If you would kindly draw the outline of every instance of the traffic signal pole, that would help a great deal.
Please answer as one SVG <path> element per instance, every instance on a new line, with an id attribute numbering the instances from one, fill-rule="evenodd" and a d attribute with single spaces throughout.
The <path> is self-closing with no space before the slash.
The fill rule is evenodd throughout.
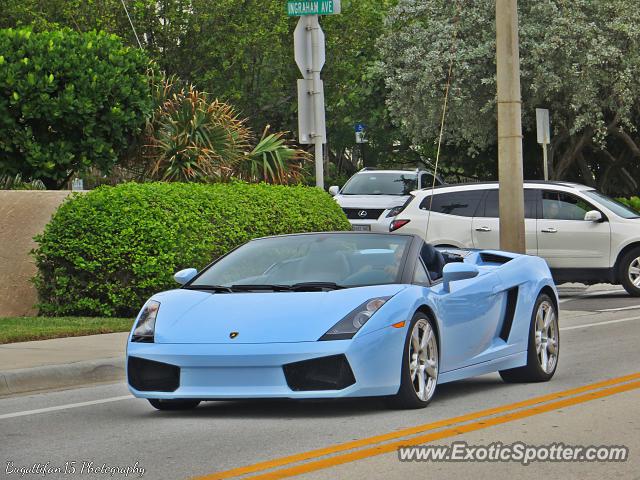
<path id="1" fill-rule="evenodd" d="M 526 253 L 524 217 L 523 161 L 519 48 L 517 0 L 496 0 L 496 44 L 498 120 L 498 152 L 499 186 L 500 249 L 517 253 Z"/>

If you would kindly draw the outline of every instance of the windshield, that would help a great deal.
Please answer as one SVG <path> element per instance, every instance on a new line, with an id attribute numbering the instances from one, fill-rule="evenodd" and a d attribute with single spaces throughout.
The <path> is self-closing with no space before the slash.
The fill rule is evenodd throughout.
<path id="1" fill-rule="evenodd" d="M 412 191 L 417 189 L 417 175 L 414 173 L 408 173 L 404 174 L 400 173 L 380 172 L 369 172 L 357 174 L 349 180 L 340 193 L 346 195 L 389 195 L 402 196 L 407 195 Z"/>
<path id="2" fill-rule="evenodd" d="M 282 287 L 317 285 L 337 288 L 396 283 L 400 281 L 400 266 L 411 240 L 409 236 L 379 234 L 342 234 L 330 233 L 276 237 L 254 240 L 240 247 L 204 271 L 188 288 L 210 289 L 216 287 L 219 292 L 227 286 L 232 292 L 247 286 L 258 286 L 262 289 L 282 290 Z"/>
<path id="3" fill-rule="evenodd" d="M 597 201 L 617 215 L 623 218 L 640 218 L 640 212 L 622 203 L 595 190 L 588 190 L 582 192 L 587 196 Z"/>

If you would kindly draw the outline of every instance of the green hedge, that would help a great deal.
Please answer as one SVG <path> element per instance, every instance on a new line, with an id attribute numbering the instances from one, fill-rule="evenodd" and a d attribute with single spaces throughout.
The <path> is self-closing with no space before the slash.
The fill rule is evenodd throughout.
<path id="1" fill-rule="evenodd" d="M 319 189 L 300 186 L 251 185 L 242 183 L 208 185 L 171 183 L 127 184 L 112 187 L 101 187 L 86 194 L 76 194 L 61 205 L 42 235 L 35 237 L 39 246 L 34 252 L 38 273 L 34 280 L 40 297 L 40 314 L 56 316 L 69 315 L 133 316 L 148 297 L 155 292 L 176 287 L 171 275 L 176 271 L 188 267 L 202 268 L 212 260 L 250 239 L 267 235 L 314 231 L 348 230 L 349 224 L 343 212 L 331 197 Z"/>

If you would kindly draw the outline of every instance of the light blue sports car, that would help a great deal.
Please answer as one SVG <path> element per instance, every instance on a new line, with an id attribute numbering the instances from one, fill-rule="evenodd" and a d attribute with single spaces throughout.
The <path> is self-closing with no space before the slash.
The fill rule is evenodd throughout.
<path id="1" fill-rule="evenodd" d="M 147 398 L 156 409 L 167 410 L 195 408 L 202 400 L 261 398 L 319 398 L 385 396 L 397 407 L 418 408 L 427 405 L 439 384 L 496 371 L 508 382 L 548 381 L 557 369 L 559 350 L 558 297 L 548 266 L 541 258 L 496 251 L 439 251 L 413 235 L 344 232 L 303 234 L 261 238 L 244 244 L 200 271 L 187 268 L 174 276 L 183 287 L 154 295 L 144 305 L 130 334 L 127 351 L 127 373 L 130 390 L 137 397 Z"/>

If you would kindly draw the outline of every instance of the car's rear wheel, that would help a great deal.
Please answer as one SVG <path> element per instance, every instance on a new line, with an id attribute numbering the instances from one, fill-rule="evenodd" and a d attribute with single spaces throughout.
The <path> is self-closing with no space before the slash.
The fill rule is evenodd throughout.
<path id="1" fill-rule="evenodd" d="M 412 319 L 408 329 L 404 347 L 401 372 L 401 383 L 398 393 L 390 399 L 391 405 L 396 408 L 412 409 L 425 407 L 432 400 L 437 385 L 439 369 L 439 350 L 434 320 L 421 312 L 417 312 Z"/>
<path id="2" fill-rule="evenodd" d="M 175 400 L 153 399 L 148 399 L 149 403 L 155 408 L 159 410 L 168 411 L 178 411 L 194 409 L 200 404 L 200 400 Z"/>
<path id="3" fill-rule="evenodd" d="M 500 375 L 505 382 L 513 383 L 532 382 L 541 382 L 550 380 L 553 376 L 558 365 L 560 341 L 557 310 L 553 301 L 546 293 L 540 293 L 533 309 L 530 326 L 527 356 L 527 364 L 522 367 L 499 371 Z"/>
<path id="4" fill-rule="evenodd" d="M 634 248 L 622 257 L 619 268 L 619 277 L 622 285 L 629 294 L 636 297 L 640 296 L 640 248 Z"/>

